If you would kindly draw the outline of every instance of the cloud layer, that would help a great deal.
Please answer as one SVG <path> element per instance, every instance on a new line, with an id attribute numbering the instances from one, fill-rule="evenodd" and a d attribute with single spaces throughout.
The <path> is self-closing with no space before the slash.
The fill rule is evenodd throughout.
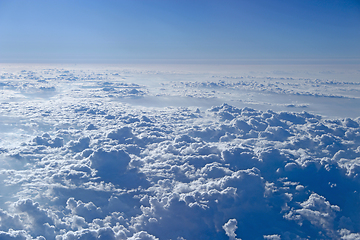
<path id="1" fill-rule="evenodd" d="M 62 70 L 56 75 L 56 69 L 36 71 L 32 80 L 27 71 L 25 79 L 7 78 L 2 81 L 1 127 L 4 137 L 1 141 L 1 159 L 0 235 L 2 239 L 231 239 L 356 239 L 360 237 L 359 220 L 360 126 L 360 118 L 346 118 L 330 119 L 302 110 L 298 112 L 264 110 L 221 104 L 211 107 L 147 107 L 128 104 L 115 99 L 142 99 L 156 91 L 145 85 L 126 82 L 110 81 L 108 73 L 97 76 L 77 75 Z M 220 88 L 231 90 L 231 85 L 211 86 L 216 91 Z M 47 71 L 58 80 L 45 79 Z M 176 92 L 177 87 L 171 86 L 172 91 Z M 187 90 L 198 88 L 192 85 Z"/>

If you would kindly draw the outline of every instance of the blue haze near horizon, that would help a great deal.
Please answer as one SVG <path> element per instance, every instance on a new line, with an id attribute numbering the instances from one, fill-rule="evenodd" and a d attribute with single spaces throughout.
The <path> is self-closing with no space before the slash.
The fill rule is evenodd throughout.
<path id="1" fill-rule="evenodd" d="M 357 59 L 360 54 L 360 1 L 266 1 L 262 0 L 252 1 L 123 1 L 50 1 L 0 0 L 0 62 L 113 62 L 140 59 Z"/>

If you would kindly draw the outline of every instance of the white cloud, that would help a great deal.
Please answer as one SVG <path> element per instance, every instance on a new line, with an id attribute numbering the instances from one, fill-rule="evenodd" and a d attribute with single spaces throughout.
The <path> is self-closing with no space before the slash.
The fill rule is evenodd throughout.
<path id="1" fill-rule="evenodd" d="M 236 219 L 229 219 L 229 221 L 223 225 L 223 229 L 225 230 L 227 237 L 228 235 L 230 240 L 234 240 L 236 239 L 236 235 L 235 232 L 237 228 L 237 223 Z"/>
<path id="2" fill-rule="evenodd" d="M 308 112 L 288 112 L 284 103 L 279 104 L 270 101 L 266 105 L 261 99 L 275 96 L 284 99 L 278 92 L 288 97 L 313 97 L 320 87 L 311 85 L 330 86 L 324 95 L 344 94 L 344 98 L 351 97 L 335 90 L 339 85 L 349 90 L 348 83 L 309 80 L 272 78 L 250 76 L 220 76 L 218 81 L 207 75 L 184 75 L 184 82 L 174 81 L 174 75 L 163 72 L 140 72 L 133 70 L 91 69 L 44 69 L 40 67 L 28 73 L 24 82 L 16 72 L 0 86 L 0 91 L 13 91 L 13 99 L 3 96 L 4 103 L 0 104 L 1 117 L 0 130 L 6 140 L 0 140 L 0 177 L 2 181 L 0 200 L 0 236 L 6 239 L 160 239 L 301 239 L 310 236 L 315 239 L 349 239 L 359 237 L 358 208 L 360 141 L 360 118 L 331 119 Z M 226 103 L 207 108 L 205 101 L 212 101 L 209 96 L 220 102 L 229 102 L 245 106 L 240 108 Z M 152 105 L 152 100 L 160 101 L 159 105 L 144 108 L 145 103 Z M 177 98 L 181 107 L 172 107 L 172 101 Z M 164 77 L 162 84 L 150 80 Z M 310 112 L 314 104 L 305 101 Z M 35 99 L 33 94 L 41 91 L 41 96 Z M 250 104 L 251 93 L 257 98 Z M 281 111 L 266 110 L 277 106 Z M 297 107 L 303 102 L 293 102 Z M 267 109 L 261 112 L 257 107 Z M 124 80 L 120 75 L 128 76 Z"/>

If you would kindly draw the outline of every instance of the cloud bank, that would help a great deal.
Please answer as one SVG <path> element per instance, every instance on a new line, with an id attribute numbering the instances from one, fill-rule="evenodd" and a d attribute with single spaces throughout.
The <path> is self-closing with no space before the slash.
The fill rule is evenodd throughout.
<path id="1" fill-rule="evenodd" d="M 0 233 L 1 239 L 224 239 L 354 239 L 360 238 L 359 220 L 360 126 L 360 118 L 328 118 L 302 110 L 297 112 L 265 110 L 222 104 L 210 107 L 148 107 L 125 103 L 129 99 L 142 99 L 156 91 L 143 84 L 111 82 L 106 73 L 97 77 L 76 75 L 61 70 L 55 80 L 45 79 L 46 74 L 42 73 L 40 79 L 29 77 L 19 80 L 10 77 L 2 79 L 1 128 L 4 137 L 1 141 L 1 162 Z M 212 86 L 215 90 L 223 87 L 231 91 L 231 85 Z M 49 75 L 54 76 L 55 69 L 49 69 Z M 188 90 L 197 88 L 191 85 Z"/>

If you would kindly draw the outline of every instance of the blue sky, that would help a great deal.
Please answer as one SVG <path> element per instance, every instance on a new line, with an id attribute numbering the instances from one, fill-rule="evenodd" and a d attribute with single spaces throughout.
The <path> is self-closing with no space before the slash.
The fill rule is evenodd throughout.
<path id="1" fill-rule="evenodd" d="M 202 0 L 126 0 L 85 0 L 31 0 L 0 0 L 0 62 L 33 62 L 114 61 L 138 59 L 340 59 L 360 59 L 360 0 L 351 1 L 283 0 L 226 1 Z"/>

